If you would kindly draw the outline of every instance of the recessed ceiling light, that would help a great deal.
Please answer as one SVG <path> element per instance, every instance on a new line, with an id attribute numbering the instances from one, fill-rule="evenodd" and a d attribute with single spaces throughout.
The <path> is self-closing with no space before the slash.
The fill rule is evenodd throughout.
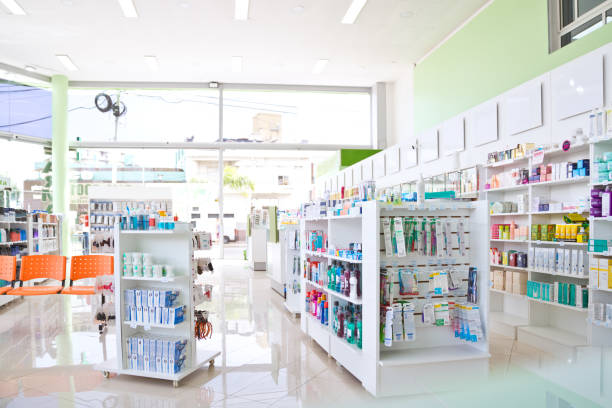
<path id="1" fill-rule="evenodd" d="M 182 1 L 178 4 L 183 8 L 188 8 L 189 6 L 189 2 L 187 1 Z"/>
<path id="2" fill-rule="evenodd" d="M 320 74 L 325 68 L 329 61 L 330 60 L 324 59 L 319 59 L 315 64 L 313 68 L 313 73 L 316 74 Z"/>
<path id="3" fill-rule="evenodd" d="M 361 11 L 367 2 L 367 0 L 353 0 L 346 13 L 342 20 L 342 24 L 354 24 Z"/>
<path id="4" fill-rule="evenodd" d="M 302 13 L 304 10 L 305 9 L 303 5 L 298 5 L 292 8 L 293 12 L 297 14 Z"/>
<path id="5" fill-rule="evenodd" d="M 159 67 L 159 64 L 156 56 L 148 55 L 150 56 L 144 56 L 145 61 L 148 66 L 150 70 L 154 71 L 158 71 Z"/>
<path id="6" fill-rule="evenodd" d="M 68 55 L 55 55 L 58 59 L 67 70 L 72 71 L 77 71 L 78 69 L 74 63 L 72 61 Z"/>
<path id="7" fill-rule="evenodd" d="M 36 67 L 30 65 L 26 65 L 25 68 L 26 71 L 32 72 L 36 71 Z"/>
<path id="8" fill-rule="evenodd" d="M 235 0 L 235 14 L 234 18 L 237 20 L 248 20 L 249 8 L 249 0 Z"/>
<path id="9" fill-rule="evenodd" d="M 22 7 L 14 0 L 0 0 L 5 7 L 14 15 L 26 15 L 26 13 Z"/>
<path id="10" fill-rule="evenodd" d="M 138 16 L 133 0 L 118 0 L 120 6 L 122 10 L 125 17 L 130 18 L 138 18 Z"/>
<path id="11" fill-rule="evenodd" d="M 243 72 L 242 71 L 242 64 L 243 60 L 241 56 L 233 56 L 232 59 L 232 72 L 237 73 Z"/>

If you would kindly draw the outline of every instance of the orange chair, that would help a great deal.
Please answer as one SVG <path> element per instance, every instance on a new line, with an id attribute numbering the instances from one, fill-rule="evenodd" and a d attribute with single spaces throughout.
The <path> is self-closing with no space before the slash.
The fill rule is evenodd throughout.
<path id="1" fill-rule="evenodd" d="M 70 277 L 70 286 L 62 290 L 60 294 L 73 295 L 92 295 L 95 293 L 94 286 L 73 286 L 73 282 L 77 280 L 89 278 L 94 278 L 101 275 L 112 275 L 114 270 L 114 256 L 96 255 L 85 255 L 83 256 L 73 256 L 71 260 Z"/>
<path id="2" fill-rule="evenodd" d="M 10 282 L 10 284 L 6 286 L 0 287 L 0 295 L 5 294 L 13 288 L 13 284 L 16 278 L 16 256 L 0 256 L 0 280 L 4 280 Z"/>
<path id="3" fill-rule="evenodd" d="M 66 273 L 66 257 L 57 255 L 33 255 L 22 257 L 22 263 L 18 282 L 21 286 L 7 292 L 7 295 L 24 296 L 31 296 L 57 294 L 62 290 L 65 283 Z M 27 287 L 23 287 L 23 282 L 40 278 L 52 279 L 61 281 L 61 286 L 50 286 L 44 285 Z"/>

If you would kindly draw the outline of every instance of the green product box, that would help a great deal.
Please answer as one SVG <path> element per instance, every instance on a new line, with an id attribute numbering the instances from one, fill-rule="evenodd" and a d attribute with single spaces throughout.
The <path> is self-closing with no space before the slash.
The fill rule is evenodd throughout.
<path id="1" fill-rule="evenodd" d="M 531 239 L 532 241 L 536 241 L 540 240 L 540 233 L 541 229 L 539 224 L 533 224 L 531 227 Z"/>
<path id="2" fill-rule="evenodd" d="M 556 232 L 554 224 L 551 224 L 547 225 L 547 241 L 554 241 L 555 237 L 555 232 Z"/>
<path id="3" fill-rule="evenodd" d="M 584 308 L 588 308 L 588 289 L 584 288 L 582 290 L 582 307 Z"/>
<path id="4" fill-rule="evenodd" d="M 568 304 L 571 306 L 576 306 L 576 294 L 575 290 L 576 290 L 575 284 L 569 284 L 569 300 Z"/>

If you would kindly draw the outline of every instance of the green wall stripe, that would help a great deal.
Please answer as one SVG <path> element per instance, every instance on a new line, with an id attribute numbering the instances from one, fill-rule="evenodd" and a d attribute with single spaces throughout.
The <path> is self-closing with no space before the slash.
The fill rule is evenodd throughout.
<path id="1" fill-rule="evenodd" d="M 548 53 L 548 6 L 546 0 L 496 0 L 415 68 L 414 77 L 415 135 L 544 73 L 610 42 L 612 38 L 612 24 L 607 24 L 575 42 L 551 54 Z"/>

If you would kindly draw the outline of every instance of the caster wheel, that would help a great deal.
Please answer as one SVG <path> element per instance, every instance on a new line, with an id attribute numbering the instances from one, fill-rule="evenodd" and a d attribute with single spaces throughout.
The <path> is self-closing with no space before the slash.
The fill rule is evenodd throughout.
<path id="1" fill-rule="evenodd" d="M 173 382 L 173 388 L 178 388 L 179 384 L 179 382 L 175 380 Z"/>
<path id="2" fill-rule="evenodd" d="M 209 362 L 209 367 L 214 367 L 215 363 L 215 360 L 213 359 L 212 358 Z"/>
<path id="3" fill-rule="evenodd" d="M 108 371 L 104 371 L 103 374 L 104 378 L 108 378 L 107 379 L 110 377 L 110 373 Z"/>

